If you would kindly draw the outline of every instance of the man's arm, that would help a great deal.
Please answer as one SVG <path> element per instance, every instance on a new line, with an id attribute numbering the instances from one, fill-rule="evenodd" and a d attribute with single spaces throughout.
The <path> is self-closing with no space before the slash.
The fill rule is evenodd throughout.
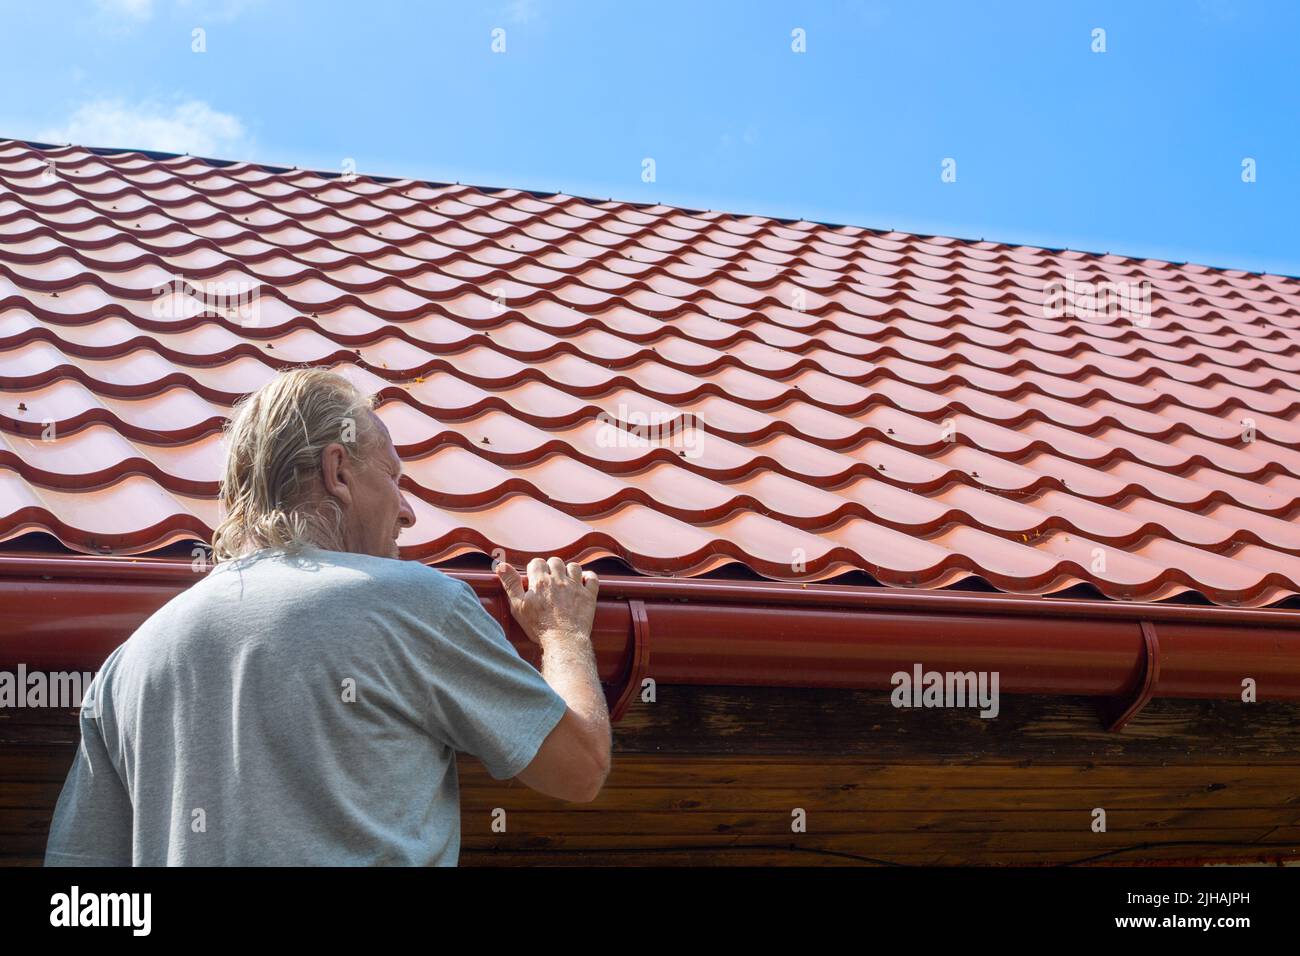
<path id="1" fill-rule="evenodd" d="M 509 599 L 512 613 L 529 638 L 543 649 L 541 674 L 569 708 L 544 741 L 530 764 L 516 777 L 527 786 L 547 795 L 571 802 L 590 802 L 600 794 L 611 765 L 612 735 L 604 693 L 599 680 L 590 637 L 599 583 L 595 574 L 551 556 L 548 562 L 536 557 L 528 564 L 528 591 L 514 568 L 503 562 L 496 567 Z"/>

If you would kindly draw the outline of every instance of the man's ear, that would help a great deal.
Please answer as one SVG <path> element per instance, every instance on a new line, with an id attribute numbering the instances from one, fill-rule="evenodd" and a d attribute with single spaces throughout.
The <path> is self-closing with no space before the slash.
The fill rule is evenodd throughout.
<path id="1" fill-rule="evenodd" d="M 330 443 L 321 452 L 321 465 L 322 481 L 325 492 L 339 500 L 340 504 L 349 506 L 353 503 L 352 484 L 354 474 L 353 463 L 344 446 L 339 443 Z"/>

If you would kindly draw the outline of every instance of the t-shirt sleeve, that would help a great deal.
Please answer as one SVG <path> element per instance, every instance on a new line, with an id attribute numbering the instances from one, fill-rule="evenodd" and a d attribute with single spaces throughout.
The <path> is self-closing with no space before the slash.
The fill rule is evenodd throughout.
<path id="1" fill-rule="evenodd" d="M 512 778 L 525 769 L 568 708 L 566 703 L 533 666 L 523 660 L 468 584 L 457 580 L 451 586 L 451 597 L 434 634 L 427 635 L 433 650 L 430 656 L 428 732 L 456 749 L 478 757 L 495 780 Z"/>
<path id="2" fill-rule="evenodd" d="M 133 811 L 128 793 L 111 760 L 103 735 L 100 699 L 102 672 L 83 701 L 80 716 L 81 741 L 74 761 L 57 802 L 47 843 L 45 866 L 131 866 Z"/>

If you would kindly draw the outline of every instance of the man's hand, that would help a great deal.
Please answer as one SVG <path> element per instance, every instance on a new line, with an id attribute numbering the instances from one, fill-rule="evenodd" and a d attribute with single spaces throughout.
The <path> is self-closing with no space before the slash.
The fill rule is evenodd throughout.
<path id="1" fill-rule="evenodd" d="M 593 621 L 599 584 L 597 574 L 584 570 L 576 563 L 565 564 L 560 558 L 553 556 L 547 562 L 540 558 L 531 559 L 527 568 L 529 587 L 526 592 L 518 572 L 509 563 L 501 562 L 496 566 L 496 573 L 503 583 L 513 616 L 531 640 L 539 644 L 550 637 L 564 637 L 576 634 L 589 638 Z"/>

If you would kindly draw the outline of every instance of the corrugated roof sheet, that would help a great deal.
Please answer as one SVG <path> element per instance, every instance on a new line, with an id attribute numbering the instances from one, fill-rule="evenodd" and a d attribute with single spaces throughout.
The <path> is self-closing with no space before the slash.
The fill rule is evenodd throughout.
<path id="1" fill-rule="evenodd" d="M 861 570 L 886 585 L 942 588 L 975 577 L 1007 592 L 1050 593 L 1089 583 L 1110 597 L 1153 601 L 1196 590 L 1216 603 L 1271 604 L 1300 592 L 1300 283 L 1294 278 L 1144 260 L 470 186 L 338 176 L 248 164 L 0 142 L 0 540 L 44 530 L 75 552 L 143 553 L 208 533 L 215 520 L 221 425 L 233 402 L 286 365 L 339 365 L 374 392 L 405 464 L 418 521 L 401 539 L 404 555 L 434 562 L 500 547 L 514 560 L 539 552 L 587 561 L 614 555 L 642 573 L 696 575 L 743 564 L 765 578 L 812 581 Z M 1122 294 L 1149 287 L 1149 313 L 1137 297 L 1098 311 L 1075 284 L 1091 280 Z"/>

